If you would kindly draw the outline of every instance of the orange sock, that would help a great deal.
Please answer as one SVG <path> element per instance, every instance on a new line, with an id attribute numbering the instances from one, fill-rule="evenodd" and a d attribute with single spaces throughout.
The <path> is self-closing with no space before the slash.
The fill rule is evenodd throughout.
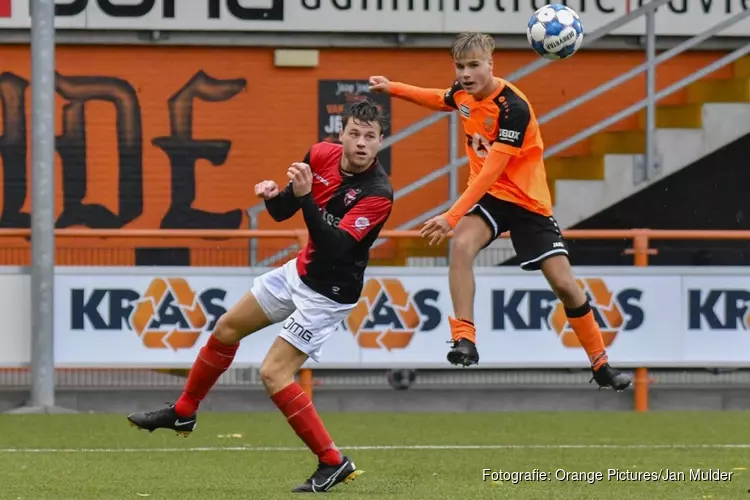
<path id="1" fill-rule="evenodd" d="M 565 309 L 567 318 L 577 337 L 584 349 L 591 363 L 593 369 L 596 370 L 608 361 L 603 339 L 599 326 L 596 321 L 592 310 L 589 303 L 587 302 L 580 307 L 573 309 Z"/>
<path id="2" fill-rule="evenodd" d="M 449 316 L 449 322 L 452 340 L 456 341 L 460 339 L 464 338 L 476 344 L 476 332 L 474 324 L 472 321 L 464 319 L 457 319 Z"/>

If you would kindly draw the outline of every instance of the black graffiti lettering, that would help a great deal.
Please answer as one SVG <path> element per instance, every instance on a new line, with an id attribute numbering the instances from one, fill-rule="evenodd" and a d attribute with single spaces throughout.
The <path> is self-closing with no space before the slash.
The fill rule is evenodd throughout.
<path id="1" fill-rule="evenodd" d="M 321 0 L 302 0 L 302 7 L 308 10 L 316 10 L 320 9 L 321 5 Z"/>
<path id="2" fill-rule="evenodd" d="M 2 104 L 3 134 L 0 138 L 0 155 L 3 165 L 3 204 L 0 216 L 0 227 L 30 227 L 30 214 L 21 210 L 26 200 L 27 192 L 27 128 L 25 98 L 26 90 L 29 85 L 28 81 L 11 73 L 3 73 L 0 77 L 0 100 Z"/>
<path id="3" fill-rule="evenodd" d="M 73 0 L 69 3 L 61 4 L 55 2 L 55 16 L 74 16 L 84 11 L 88 3 L 88 0 Z"/>
<path id="4" fill-rule="evenodd" d="M 143 210 L 142 141 L 141 112 L 135 91 L 129 83 L 118 78 L 97 76 L 67 77 L 57 74 L 56 87 L 59 94 L 69 101 L 62 109 L 63 132 L 57 139 L 57 150 L 62 162 L 63 178 L 63 210 L 55 225 L 60 228 L 79 225 L 95 228 L 120 228 L 140 216 Z M 87 189 L 86 131 L 85 106 L 87 101 L 107 101 L 115 106 L 116 114 L 116 132 L 118 152 L 119 204 L 117 215 L 100 204 L 83 204 Z"/>
<path id="5" fill-rule="evenodd" d="M 477 5 L 471 6 L 469 7 L 469 11 L 474 12 L 481 11 L 484 7 L 484 0 L 477 0 Z"/>
<path id="6" fill-rule="evenodd" d="M 110 0 L 98 0 L 98 5 L 105 14 L 115 17 L 141 17 L 149 13 L 155 4 L 155 0 L 141 0 L 140 4 L 132 5 L 113 5 Z"/>
<path id="7" fill-rule="evenodd" d="M 232 141 L 219 139 L 201 140 L 193 139 L 193 100 L 197 98 L 209 102 L 221 102 L 229 100 L 245 88 L 246 79 L 218 80 L 207 75 L 201 70 L 191 80 L 170 98 L 168 104 L 170 119 L 170 136 L 155 138 L 152 143 L 164 151 L 170 160 L 171 172 L 172 201 L 168 211 L 161 223 L 161 228 L 239 228 L 242 220 L 242 210 L 238 209 L 224 213 L 214 213 L 192 208 L 196 193 L 195 176 L 195 162 L 200 159 L 205 159 L 215 166 L 220 166 L 226 161 Z"/>
<path id="8" fill-rule="evenodd" d="M 62 108 L 62 134 L 56 138 L 56 148 L 62 165 L 62 210 L 56 222 L 56 228 L 83 226 L 93 228 L 122 228 L 143 214 L 143 156 L 141 112 L 137 94 L 128 82 L 114 77 L 96 76 L 65 76 L 56 74 L 56 92 L 67 101 Z M 241 224 L 242 210 L 238 209 L 225 213 L 213 213 L 191 208 L 195 198 L 195 162 L 204 158 L 217 167 L 225 163 L 232 141 L 222 139 L 196 140 L 192 138 L 193 100 L 197 98 L 209 102 L 228 101 L 247 86 L 244 79 L 218 80 L 200 71 L 169 100 L 171 136 L 154 138 L 153 143 L 168 155 L 172 172 L 171 205 L 160 226 L 164 228 L 237 228 Z M 26 99 L 29 81 L 12 73 L 2 73 L 0 77 L 0 101 L 2 105 L 3 133 L 0 137 L 0 158 L 3 170 L 3 196 L 0 227 L 30 227 L 30 214 L 21 210 L 26 201 L 28 186 L 27 157 L 28 153 Z M 117 190 L 118 200 L 117 214 L 103 205 L 84 202 L 88 193 L 88 177 L 91 171 L 99 171 L 103 166 L 87 157 L 87 137 L 86 104 L 90 101 L 105 101 L 115 107 L 118 180 Z"/>

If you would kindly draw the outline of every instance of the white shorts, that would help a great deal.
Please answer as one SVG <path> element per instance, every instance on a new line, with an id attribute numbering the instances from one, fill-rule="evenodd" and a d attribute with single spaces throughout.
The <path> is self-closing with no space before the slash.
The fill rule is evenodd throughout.
<path id="1" fill-rule="evenodd" d="M 341 304 L 314 291 L 302 282 L 296 268 L 296 258 L 281 267 L 268 272 L 255 279 L 251 292 L 254 296 L 270 320 L 274 323 L 284 322 L 279 335 L 288 342 L 315 361 L 319 362 L 323 345 L 335 330 L 338 324 L 342 322 L 354 308 L 356 304 Z"/>

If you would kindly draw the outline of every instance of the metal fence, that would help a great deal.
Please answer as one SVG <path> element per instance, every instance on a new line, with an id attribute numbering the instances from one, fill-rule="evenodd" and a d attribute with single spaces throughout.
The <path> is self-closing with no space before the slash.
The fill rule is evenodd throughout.
<path id="1" fill-rule="evenodd" d="M 397 381 L 408 378 L 410 370 L 315 370 L 313 383 L 316 388 L 426 388 L 444 388 L 448 389 L 476 387 L 494 388 L 498 389 L 512 387 L 541 388 L 589 386 L 591 375 L 590 370 L 566 370 L 530 369 L 501 370 L 476 368 L 469 369 L 452 368 L 443 370 L 413 370 L 414 382 L 403 385 Z M 167 389 L 179 391 L 183 388 L 187 374 L 185 370 L 107 369 L 58 369 L 55 373 L 55 385 L 58 390 L 97 389 Z M 702 369 L 653 369 L 649 371 L 650 385 L 657 387 L 717 387 L 750 385 L 750 369 L 729 370 L 709 368 Z M 230 388 L 262 388 L 257 368 L 231 368 L 218 380 L 217 387 Z M 14 369 L 0 369 L 0 390 L 28 389 L 33 381 L 29 369 Z"/>

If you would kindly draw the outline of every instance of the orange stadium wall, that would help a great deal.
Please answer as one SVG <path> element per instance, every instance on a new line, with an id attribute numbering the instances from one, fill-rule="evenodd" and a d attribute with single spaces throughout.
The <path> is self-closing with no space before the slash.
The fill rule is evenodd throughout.
<path id="1" fill-rule="evenodd" d="M 321 50 L 318 68 L 275 68 L 271 48 L 232 48 L 61 46 L 57 51 L 57 113 L 56 202 L 57 228 L 247 228 L 246 208 L 255 204 L 253 185 L 266 177 L 284 183 L 286 165 L 301 158 L 317 138 L 318 106 L 318 79 L 365 79 L 373 73 L 423 86 L 448 87 L 453 79 L 451 62 L 445 50 Z M 28 46 L 0 47 L 3 124 L 0 148 L 3 166 L 1 227 L 29 227 L 30 202 L 30 55 Z M 643 52 L 584 52 L 567 61 L 557 62 L 517 82 L 541 115 L 644 61 Z M 135 264 L 134 248 L 166 246 L 191 249 L 190 264 L 245 265 L 247 242 L 209 241 L 105 241 L 80 239 L 66 242 L 57 255 L 58 264 Z M 392 157 L 392 179 L 397 190 L 445 164 L 448 158 L 448 126 L 447 119 L 394 146 Z M 644 97 L 643 75 L 541 128 L 546 144 L 551 145 Z M 417 216 L 448 197 L 447 178 L 397 202 L 388 229 Z M 656 85 L 660 89 L 721 57 L 719 53 L 698 52 L 681 55 L 659 66 Z M 496 74 L 503 76 L 535 59 L 531 51 L 498 51 L 495 58 Z M 392 128 L 397 131 L 431 113 L 395 99 L 392 103 Z M 28 264 L 27 241 L 4 241 L 3 264 Z M 277 226 L 265 213 L 260 220 L 260 228 L 299 228 L 303 223 L 299 217 Z M 563 154 L 584 154 L 588 144 L 580 143 Z M 611 128 L 627 127 L 637 122 L 634 116 Z M 726 77 L 731 69 L 718 71 L 710 77 Z M 685 96 L 678 93 L 667 100 L 678 103 Z M 263 243 L 280 248 L 287 242 Z M 110 253 L 97 251 L 105 243 Z M 221 247 L 222 262 L 215 256 Z"/>

